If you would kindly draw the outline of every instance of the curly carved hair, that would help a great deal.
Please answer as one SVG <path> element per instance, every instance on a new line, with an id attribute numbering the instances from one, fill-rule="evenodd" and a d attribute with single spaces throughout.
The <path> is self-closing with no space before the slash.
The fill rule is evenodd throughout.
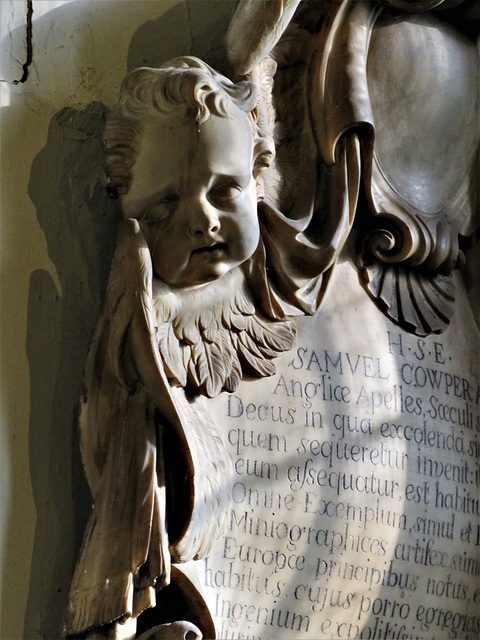
<path id="1" fill-rule="evenodd" d="M 203 123 L 212 115 L 233 119 L 235 107 L 245 112 L 249 119 L 254 137 L 254 175 L 256 179 L 262 169 L 271 165 L 275 154 L 273 140 L 258 128 L 256 106 L 257 92 L 255 83 L 245 81 L 234 83 L 195 57 L 180 57 L 166 63 L 158 68 L 139 68 L 127 75 L 122 84 L 118 106 L 107 116 L 103 144 L 107 158 L 106 169 L 109 183 L 107 188 L 112 193 L 118 195 L 126 194 L 130 188 L 132 168 L 136 161 L 142 133 L 142 119 L 148 116 L 160 116 L 164 114 L 178 113 L 199 123 Z"/>

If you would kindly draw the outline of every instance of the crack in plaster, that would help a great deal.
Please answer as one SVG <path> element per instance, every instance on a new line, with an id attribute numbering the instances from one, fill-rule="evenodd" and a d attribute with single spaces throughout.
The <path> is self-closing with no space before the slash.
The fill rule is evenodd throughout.
<path id="1" fill-rule="evenodd" d="M 33 4 L 33 0 L 26 0 L 27 4 L 26 19 L 26 34 L 25 38 L 26 48 L 26 59 L 22 67 L 23 72 L 21 78 L 16 80 L 10 81 L 1 79 L 0 82 L 7 82 L 16 85 L 25 83 L 28 79 L 30 67 L 33 61 L 33 11 L 34 13 Z"/>

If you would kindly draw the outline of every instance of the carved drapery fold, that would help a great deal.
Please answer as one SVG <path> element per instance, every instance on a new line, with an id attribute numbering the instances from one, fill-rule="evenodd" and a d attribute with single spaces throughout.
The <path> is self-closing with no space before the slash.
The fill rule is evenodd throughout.
<path id="1" fill-rule="evenodd" d="M 392 320 L 417 335 L 443 332 L 454 313 L 453 269 L 463 265 L 464 257 L 459 247 L 459 236 L 469 236 L 478 224 L 478 150 L 479 146 L 478 103 L 478 50 L 475 42 L 436 16 L 393 16 L 379 4 L 343 2 L 332 19 L 326 20 L 320 33 L 312 79 L 313 103 L 312 114 L 322 156 L 327 163 L 332 163 L 332 152 L 339 137 L 353 127 L 361 132 L 365 201 L 358 211 L 358 221 L 364 230 L 359 265 L 362 284 L 379 307 Z M 381 63 L 386 59 L 397 61 L 399 68 Z"/>
<path id="2" fill-rule="evenodd" d="M 331 4 L 301 2 L 288 28 L 280 13 L 261 38 L 251 27 L 252 48 L 244 46 L 242 58 L 239 28 L 247 15 L 260 24 L 268 17 L 257 3 L 246 0 L 240 4 L 238 24 L 234 19 L 226 44 L 237 42 L 231 53 L 231 61 L 237 71 L 255 76 L 256 70 L 252 66 L 271 56 L 285 66 L 300 69 L 298 58 L 285 61 L 283 51 L 303 48 L 301 62 L 310 67 L 304 78 L 304 92 L 308 96 L 310 117 L 319 155 L 318 162 L 331 168 L 336 166 L 335 150 L 341 139 L 355 131 L 361 143 L 363 195 L 356 210 L 356 222 L 360 232 L 358 263 L 361 282 L 377 306 L 393 321 L 417 335 L 442 332 L 448 326 L 454 310 L 453 270 L 465 265 L 459 239 L 472 234 L 478 225 L 479 201 L 479 98 L 478 28 L 470 20 L 479 19 L 478 8 L 468 2 L 430 1 L 354 2 L 347 0 Z M 281 122 L 283 105 L 279 106 L 273 101 Z"/>

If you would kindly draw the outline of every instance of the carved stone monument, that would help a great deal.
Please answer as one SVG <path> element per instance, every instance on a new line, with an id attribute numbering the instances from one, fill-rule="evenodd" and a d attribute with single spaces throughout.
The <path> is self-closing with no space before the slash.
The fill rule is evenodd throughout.
<path id="1" fill-rule="evenodd" d="M 71 589 L 66 633 L 81 638 L 289 639 L 476 638 L 480 632 L 480 409 L 479 334 L 465 284 L 466 249 L 479 220 L 479 105 L 478 4 L 446 1 L 339 2 L 242 0 L 227 35 L 226 47 L 232 70 L 230 80 L 194 57 L 177 58 L 156 69 L 138 69 L 125 77 L 118 106 L 109 116 L 104 136 L 109 190 L 119 198 L 122 215 L 106 300 L 87 361 L 80 419 L 82 456 L 94 503 Z"/>

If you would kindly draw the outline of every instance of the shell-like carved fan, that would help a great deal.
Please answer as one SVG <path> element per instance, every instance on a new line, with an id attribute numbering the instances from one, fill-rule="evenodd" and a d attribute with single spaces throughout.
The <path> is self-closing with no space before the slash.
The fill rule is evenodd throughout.
<path id="1" fill-rule="evenodd" d="M 363 265 L 361 269 L 361 276 L 364 286 L 375 302 L 391 320 L 418 336 L 443 333 L 454 315 L 454 304 L 455 288 L 452 275 L 443 275 L 439 273 L 429 273 L 416 268 L 409 269 L 399 265 L 390 265 L 377 262 L 370 265 Z"/>

